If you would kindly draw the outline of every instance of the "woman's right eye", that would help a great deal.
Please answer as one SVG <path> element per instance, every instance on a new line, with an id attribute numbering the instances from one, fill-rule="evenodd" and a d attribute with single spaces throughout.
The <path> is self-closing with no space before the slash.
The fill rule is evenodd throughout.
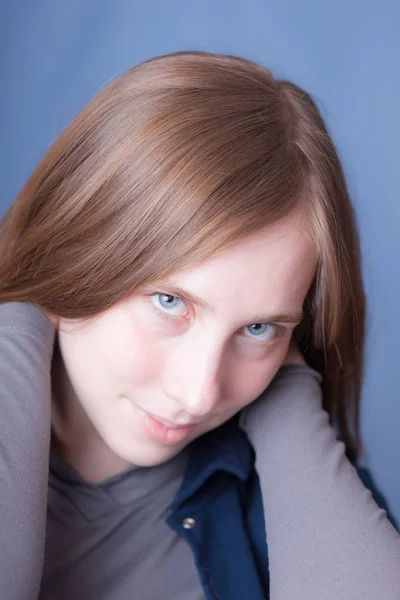
<path id="1" fill-rule="evenodd" d="M 186 308 L 182 300 L 176 296 L 165 293 L 155 293 L 150 296 L 151 301 L 155 308 L 160 312 L 166 315 L 174 317 L 180 317 L 185 315 Z"/>

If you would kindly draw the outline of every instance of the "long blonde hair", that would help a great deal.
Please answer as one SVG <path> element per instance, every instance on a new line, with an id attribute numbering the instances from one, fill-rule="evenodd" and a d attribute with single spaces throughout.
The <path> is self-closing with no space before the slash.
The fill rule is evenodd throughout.
<path id="1" fill-rule="evenodd" d="M 64 318 L 86 318 L 98 314 L 151 281 L 196 264 L 213 253 L 283 217 L 302 202 L 319 255 L 318 273 L 306 300 L 305 318 L 295 334 L 307 361 L 324 375 L 324 403 L 350 452 L 355 454 L 359 445 L 359 408 L 364 336 L 364 299 L 356 225 L 339 158 L 315 103 L 305 91 L 288 81 L 276 79 L 268 70 L 246 59 L 198 52 L 183 52 L 151 59 L 127 71 L 99 94 L 82 112 L 51 147 L 3 219 L 0 234 L 0 302 L 15 300 L 30 301 L 43 309 Z"/>

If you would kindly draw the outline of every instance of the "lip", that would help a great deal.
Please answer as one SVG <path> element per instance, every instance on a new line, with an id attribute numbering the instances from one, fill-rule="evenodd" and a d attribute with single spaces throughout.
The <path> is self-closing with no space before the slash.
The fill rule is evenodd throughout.
<path id="1" fill-rule="evenodd" d="M 187 439 L 194 428 L 194 425 L 178 426 L 156 417 L 141 408 L 133 402 L 132 402 L 143 428 L 149 438 L 158 444 L 169 446 L 178 445 Z"/>
<path id="2" fill-rule="evenodd" d="M 171 429 L 181 429 L 185 428 L 192 427 L 198 423 L 189 423 L 177 424 L 172 422 L 167 419 L 157 416 L 152 413 L 148 411 L 143 411 L 145 412 L 151 417 L 156 420 L 163 424 L 167 427 Z"/>

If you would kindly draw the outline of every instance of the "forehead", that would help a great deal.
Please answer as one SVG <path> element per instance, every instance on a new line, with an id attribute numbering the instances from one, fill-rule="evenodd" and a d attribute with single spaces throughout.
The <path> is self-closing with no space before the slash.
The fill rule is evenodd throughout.
<path id="1" fill-rule="evenodd" d="M 226 310 L 227 304 L 244 305 L 243 310 L 250 313 L 268 310 L 273 311 L 301 309 L 306 294 L 314 277 L 317 264 L 317 254 L 314 246 L 305 232 L 302 221 L 292 216 L 280 221 L 258 232 L 252 234 L 223 251 L 207 259 L 197 266 L 176 273 L 168 279 L 171 283 L 197 295 L 218 309 Z"/>

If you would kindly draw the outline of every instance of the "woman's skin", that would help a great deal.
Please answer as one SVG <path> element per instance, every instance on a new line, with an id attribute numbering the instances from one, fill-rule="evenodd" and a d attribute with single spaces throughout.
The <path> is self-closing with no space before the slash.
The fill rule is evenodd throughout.
<path id="1" fill-rule="evenodd" d="M 177 273 L 164 282 L 156 283 L 106 311 L 93 322 L 59 321 L 59 349 L 53 367 L 54 412 L 53 423 L 59 451 L 87 481 L 96 482 L 103 480 L 133 464 L 151 466 L 167 461 L 200 435 L 220 425 L 259 396 L 268 385 L 285 359 L 293 331 L 301 319 L 302 307 L 316 270 L 317 257 L 300 217 L 295 214 L 249 237 L 194 268 Z M 189 299 L 188 295 L 196 296 L 200 302 Z"/>
<path id="2" fill-rule="evenodd" d="M 271 600 L 301 599 L 346 600 L 396 600 L 400 587 L 400 550 L 398 534 L 378 507 L 345 456 L 343 444 L 336 439 L 327 415 L 323 410 L 319 376 L 310 369 L 291 367 L 280 372 L 266 392 L 242 411 L 240 423 L 255 451 L 268 535 L 268 550 Z M 50 435 L 50 367 L 54 332 L 42 314 L 31 306 L 17 303 L 3 306 L 1 380 L 4 392 L 1 431 L 7 460 L 2 462 L 3 500 L 2 505 L 1 588 L 7 598 L 36 598 L 39 590 L 46 530 L 46 505 L 48 493 L 48 454 Z M 177 342 L 196 329 L 197 318 L 202 320 L 215 341 L 224 340 L 221 364 L 226 369 L 236 357 L 234 350 L 241 353 L 248 363 L 248 375 L 256 374 L 259 361 L 270 374 L 280 362 L 301 362 L 301 356 L 289 344 L 291 332 L 258 349 L 259 341 L 246 340 L 255 333 L 243 329 L 243 322 L 228 335 L 232 317 L 240 318 L 261 309 L 261 299 L 265 310 L 294 310 L 305 288 L 304 266 L 310 267 L 313 255 L 303 238 L 287 223 L 285 246 L 282 242 L 283 227 L 248 239 L 234 249 L 229 262 L 227 252 L 186 274 L 185 284 L 215 306 L 215 312 L 209 315 L 188 305 L 188 324 L 174 336 Z M 76 396 L 72 411 L 56 411 L 67 424 L 83 425 L 66 431 L 71 439 L 76 432 L 76 464 L 89 467 L 87 474 L 106 477 L 104 470 L 96 472 L 94 462 L 83 463 L 79 448 L 96 449 L 93 440 L 108 459 L 107 469 L 124 468 L 119 457 L 102 439 L 87 416 L 78 421 L 79 410 L 86 414 Z M 152 443 L 131 412 L 132 419 L 125 424 L 116 419 L 122 437 L 138 428 L 137 445 L 131 445 L 132 451 L 148 452 L 150 458 L 177 447 Z M 190 404 L 182 395 L 177 403 L 169 395 L 158 408 L 178 408 L 176 417 L 205 404 Z M 162 373 L 184 375 L 183 382 L 192 383 L 186 377 L 192 354 L 188 351 L 181 370 L 169 368 L 168 355 Z M 107 340 L 95 348 L 97 356 L 108 358 L 111 368 L 118 346 L 107 346 Z M 241 299 L 236 274 L 244 275 L 246 267 L 253 276 L 244 281 L 252 292 Z M 109 412 L 118 418 L 118 399 L 109 394 Z M 77 349 L 83 341 L 76 327 L 69 323 Z M 226 397 L 220 394 L 209 412 L 214 416 Z M 99 321 L 92 327 L 80 326 L 81 336 L 98 331 Z M 157 334 L 171 345 L 173 340 L 169 328 Z M 71 388 L 70 378 L 64 370 L 67 387 L 60 386 L 60 392 Z M 215 378 L 195 378 L 196 382 L 227 381 Z M 97 386 L 98 397 L 105 402 L 107 393 Z M 225 285 L 215 286 L 215 269 Z M 113 423 L 103 423 L 104 431 L 113 433 Z M 265 273 L 268 266 L 270 288 L 260 273 Z M 138 295 L 130 300 L 136 307 L 143 299 Z M 53 374 L 64 371 L 61 360 Z M 286 273 L 286 289 L 278 283 Z M 116 329 L 123 338 L 124 327 Z M 228 373 L 233 379 L 237 374 L 229 369 Z M 96 373 L 103 376 L 101 363 Z M 212 275 L 213 286 L 205 275 Z M 58 402 L 66 396 L 56 394 Z M 93 437 L 84 436 L 85 428 Z M 132 361 L 133 376 L 137 369 Z M 82 347 L 81 360 L 86 358 Z M 203 415 L 205 424 L 209 413 Z"/>

